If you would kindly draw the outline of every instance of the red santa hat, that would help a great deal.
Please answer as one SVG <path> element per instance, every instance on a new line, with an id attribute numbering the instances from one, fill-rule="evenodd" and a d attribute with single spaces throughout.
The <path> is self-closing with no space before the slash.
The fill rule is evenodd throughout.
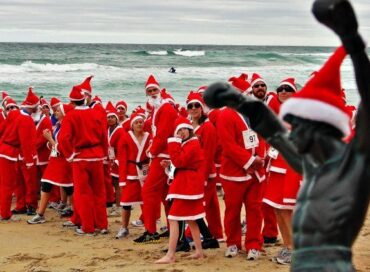
<path id="1" fill-rule="evenodd" d="M 175 101 L 171 94 L 167 92 L 165 88 L 164 87 L 161 91 L 161 96 L 164 101 L 171 103 L 174 105 L 175 105 Z"/>
<path id="2" fill-rule="evenodd" d="M 297 88 L 295 83 L 295 79 L 293 78 L 288 78 L 283 80 L 282 80 L 279 85 L 279 87 L 283 85 L 287 85 L 291 87 L 291 89 L 292 87 L 294 91 L 297 92 Z"/>
<path id="3" fill-rule="evenodd" d="M 139 106 L 134 109 L 133 112 L 134 114 L 138 114 L 144 117 L 144 118 L 146 117 L 145 113 L 145 109 L 143 108 L 139 105 Z"/>
<path id="4" fill-rule="evenodd" d="M 60 106 L 60 110 L 64 116 L 70 111 L 74 109 L 74 106 L 70 104 L 61 104 Z"/>
<path id="5" fill-rule="evenodd" d="M 7 92 L 3 91 L 2 92 L 2 99 L 3 103 L 6 99 L 10 98 L 10 97 Z"/>
<path id="6" fill-rule="evenodd" d="M 137 113 L 133 113 L 132 115 L 131 113 L 130 120 L 130 127 L 132 128 L 134 122 L 140 119 L 144 120 L 144 118 L 141 114 Z"/>
<path id="7" fill-rule="evenodd" d="M 156 87 L 154 88 L 160 89 L 160 87 L 159 83 L 158 83 L 153 75 L 150 75 L 147 80 L 146 84 L 145 85 L 145 90 L 146 90 L 151 87 Z"/>
<path id="8" fill-rule="evenodd" d="M 290 99 L 283 103 L 280 112 L 282 118 L 288 114 L 314 121 L 318 121 L 327 123 L 337 128 L 346 136 L 350 134 L 349 118 L 346 112 L 344 101 L 341 97 L 342 87 L 341 89 L 340 74 L 340 67 L 347 53 L 343 47 L 339 47 L 318 72 L 317 74 L 308 81 L 301 91 L 294 94 Z"/>
<path id="9" fill-rule="evenodd" d="M 204 101 L 201 94 L 198 92 L 196 92 L 190 91 L 187 97 L 186 101 L 186 105 L 189 105 L 191 103 L 196 103 L 196 102 L 200 103 L 201 106 L 204 111 Z"/>
<path id="10" fill-rule="evenodd" d="M 118 111 L 119 108 L 124 108 L 127 112 L 127 103 L 125 101 L 121 100 L 117 102 L 115 107 Z"/>
<path id="11" fill-rule="evenodd" d="M 260 81 L 267 85 L 265 80 L 258 74 L 257 73 L 253 73 L 251 79 L 251 83 L 249 84 L 253 87 L 256 83 Z"/>
<path id="12" fill-rule="evenodd" d="M 25 99 L 22 103 L 21 106 L 25 108 L 33 108 L 39 105 L 40 100 L 38 96 L 33 92 L 32 87 L 29 87 L 28 93 Z"/>
<path id="13" fill-rule="evenodd" d="M 10 106 L 14 106 L 18 108 L 19 110 L 19 107 L 16 102 L 17 101 L 13 100 L 9 95 L 6 100 L 4 102 L 4 107 L 5 109 Z"/>
<path id="14" fill-rule="evenodd" d="M 50 110 L 50 106 L 46 99 L 42 98 L 40 100 L 40 106 L 42 107 L 47 106 Z"/>
<path id="15" fill-rule="evenodd" d="M 118 121 L 118 116 L 116 108 L 114 107 L 111 101 L 108 101 L 108 102 L 105 109 L 107 114 L 107 118 L 109 116 L 115 116 L 117 119 Z"/>
<path id="16" fill-rule="evenodd" d="M 191 130 L 193 130 L 193 126 L 191 125 L 190 120 L 180 115 L 180 117 L 179 115 L 175 121 L 175 125 L 174 136 L 176 136 L 178 131 L 183 128 L 187 128 Z"/>
<path id="17" fill-rule="evenodd" d="M 237 89 L 242 93 L 243 93 L 249 90 L 251 86 L 249 82 L 247 81 L 245 77 L 233 77 L 229 78 L 229 83 L 234 87 Z M 242 75 L 244 75 L 243 73 Z"/>
<path id="18" fill-rule="evenodd" d="M 80 101 L 85 99 L 85 96 L 83 90 L 78 86 L 73 86 L 72 90 L 71 91 L 69 97 L 71 102 L 72 101 Z"/>
<path id="19" fill-rule="evenodd" d="M 102 104 L 102 101 L 100 97 L 96 95 L 92 100 L 94 102 L 96 103 L 94 104 L 100 104 L 98 103 Z"/>
<path id="20" fill-rule="evenodd" d="M 208 87 L 209 86 L 202 86 L 198 88 L 197 92 L 201 94 L 203 94 Z"/>
<path id="21" fill-rule="evenodd" d="M 92 94 L 92 88 L 91 83 L 90 83 L 92 78 L 94 77 L 92 76 L 90 76 L 86 78 L 81 84 L 77 85 L 80 89 L 86 93 L 90 94 L 91 96 Z"/>
<path id="22" fill-rule="evenodd" d="M 52 97 L 50 101 L 50 106 L 53 108 L 61 104 L 61 101 L 57 98 L 56 97 Z"/>

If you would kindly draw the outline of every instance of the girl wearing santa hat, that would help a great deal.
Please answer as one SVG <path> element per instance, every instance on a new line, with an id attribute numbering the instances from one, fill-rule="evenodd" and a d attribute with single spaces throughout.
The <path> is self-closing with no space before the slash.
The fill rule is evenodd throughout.
<path id="1" fill-rule="evenodd" d="M 121 189 L 121 201 L 120 203 L 122 207 L 122 225 L 116 236 L 116 239 L 120 239 L 126 237 L 129 233 L 128 226 L 130 218 L 132 205 L 137 204 L 142 204 L 141 189 L 146 177 L 149 164 L 149 159 L 145 151 L 148 149 L 150 142 L 150 137 L 148 132 L 144 132 L 144 117 L 140 114 L 135 113 L 131 115 L 130 122 L 131 130 L 127 133 L 123 132 L 121 138 L 118 150 L 119 156 L 119 177 Z"/>
<path id="2" fill-rule="evenodd" d="M 175 262 L 175 255 L 179 232 L 179 226 L 178 221 L 186 221 L 190 228 L 195 244 L 195 253 L 191 255 L 191 258 L 198 259 L 203 257 L 199 228 L 196 222 L 197 219 L 204 218 L 205 215 L 203 203 L 204 191 L 204 174 L 202 170 L 204 167 L 204 156 L 198 139 L 193 132 L 193 127 L 188 119 L 179 116 L 175 123 L 175 128 L 174 137 L 168 138 L 168 150 L 172 164 L 175 168 L 173 181 L 170 185 L 168 194 L 166 199 L 171 201 L 171 205 L 168 217 L 170 228 L 169 248 L 166 255 L 155 262 L 158 264 L 166 264 Z"/>
<path id="3" fill-rule="evenodd" d="M 283 247 L 276 256 L 272 258 L 273 261 L 282 264 L 288 264 L 291 262 L 292 244 L 292 229 L 291 225 L 292 217 L 292 213 L 295 206 L 296 198 L 302 179 L 303 178 L 289 166 L 278 151 L 272 147 L 269 147 L 268 152 L 268 156 L 270 160 L 268 165 L 269 175 L 267 182 L 266 190 L 264 195 L 263 202 L 273 208 L 275 212 L 280 232 L 283 239 Z M 280 106 L 298 91 L 297 89 L 294 78 L 288 78 L 281 81 L 276 91 L 277 97 L 279 104 L 275 109 L 275 113 L 279 115 Z"/>
<path id="4" fill-rule="evenodd" d="M 51 150 L 49 162 L 41 179 L 41 200 L 36 215 L 32 219 L 28 220 L 28 224 L 41 224 L 46 222 L 44 214 L 49 200 L 51 190 L 54 186 L 58 186 L 62 187 L 72 202 L 73 186 L 71 165 L 66 160 L 62 153 L 58 152 L 58 134 L 62 125 L 62 121 L 67 112 L 73 109 L 73 106 L 66 104 L 57 105 L 54 113 L 58 121 L 52 134 L 50 130 L 46 129 L 43 132 L 44 137 L 48 140 L 47 146 Z"/>

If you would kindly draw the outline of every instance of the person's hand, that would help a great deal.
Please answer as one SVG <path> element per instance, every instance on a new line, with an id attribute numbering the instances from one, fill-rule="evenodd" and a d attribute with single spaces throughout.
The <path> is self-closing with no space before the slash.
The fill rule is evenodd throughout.
<path id="1" fill-rule="evenodd" d="M 254 170 L 258 170 L 264 166 L 264 159 L 260 158 L 262 157 L 256 156 L 255 155 L 255 159 L 252 164 L 250 168 Z"/>
<path id="2" fill-rule="evenodd" d="M 358 29 L 358 25 L 354 10 L 352 6 L 348 0 L 316 0 L 313 5 L 312 11 L 317 20 L 331 29 L 337 34 L 341 37 L 356 36 Z"/>
<path id="3" fill-rule="evenodd" d="M 169 160 L 162 160 L 160 163 L 160 164 L 164 169 L 170 166 L 171 161 Z"/>
<path id="4" fill-rule="evenodd" d="M 43 132 L 43 136 L 48 140 L 52 139 L 52 135 L 50 130 L 48 129 L 44 129 Z"/>

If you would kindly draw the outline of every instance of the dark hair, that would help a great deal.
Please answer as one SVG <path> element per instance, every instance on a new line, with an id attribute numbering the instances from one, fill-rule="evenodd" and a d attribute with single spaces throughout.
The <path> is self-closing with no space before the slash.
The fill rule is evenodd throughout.
<path id="1" fill-rule="evenodd" d="M 202 114 L 198 121 L 199 125 L 203 124 L 206 120 L 208 118 L 206 114 L 202 111 Z"/>
<path id="2" fill-rule="evenodd" d="M 86 100 L 79 100 L 77 101 L 72 101 L 72 104 L 73 102 L 76 106 L 80 106 L 84 105 L 85 101 Z"/>

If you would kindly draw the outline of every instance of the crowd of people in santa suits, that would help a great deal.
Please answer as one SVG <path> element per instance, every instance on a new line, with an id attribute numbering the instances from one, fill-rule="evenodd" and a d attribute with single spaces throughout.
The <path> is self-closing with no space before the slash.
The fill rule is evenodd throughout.
<path id="1" fill-rule="evenodd" d="M 276 245 L 279 228 L 283 247 L 272 260 L 283 265 L 291 262 L 292 240 L 291 218 L 302 177 L 291 169 L 280 154 L 251 129 L 248 119 L 231 108 L 210 109 L 205 105 L 202 96 L 207 87 L 203 86 L 189 93 L 186 100 L 186 108 L 179 106 L 168 92 L 160 86 L 154 76 L 150 75 L 145 85 L 146 105 L 136 107 L 130 116 L 127 115 L 128 105 L 122 100 L 114 104 L 109 101 L 104 108 L 100 98 L 92 95 L 91 76 L 71 89 L 68 103 L 63 103 L 56 97 L 51 98 L 50 103 L 39 97 L 30 88 L 25 99 L 20 105 L 6 92 L 2 92 L 2 107 L 0 117 L 0 221 L 9 222 L 20 220 L 15 214 L 26 214 L 32 217 L 27 222 L 31 224 L 46 223 L 45 210 L 50 205 L 60 211 L 62 216 L 72 216 L 63 223 L 63 227 L 74 227 L 77 235 L 91 236 L 108 233 L 107 203 L 114 204 L 109 213 L 117 213 L 121 207 L 122 225 L 114 238 L 121 239 L 128 236 L 132 205 L 140 205 L 142 212 L 140 219 L 132 222 L 144 224 L 145 232 L 134 240 L 135 244 L 155 243 L 164 237 L 170 237 L 167 253 L 155 263 L 171 263 L 175 261 L 175 251 L 191 251 L 189 241 L 193 241 L 195 248 L 192 258 L 203 258 L 203 249 L 219 247 L 219 242 L 226 240 L 225 257 L 235 257 L 244 247 L 248 260 L 258 260 L 263 246 Z M 274 92 L 268 92 L 266 80 L 255 72 L 250 78 L 245 74 L 228 79 L 229 83 L 242 93 L 263 101 L 278 115 L 280 106 L 298 90 L 294 78 L 285 78 Z M 156 221 L 161 217 L 161 202 L 164 208 L 169 229 L 158 234 Z M 217 188 L 219 184 L 222 188 L 225 205 L 224 218 L 222 223 Z M 246 232 L 244 240 L 241 226 L 243 205 L 245 209 Z M 356 109 L 352 106 L 347 106 L 348 114 L 353 116 Z M 13 196 L 16 204 L 12 209 Z"/>

